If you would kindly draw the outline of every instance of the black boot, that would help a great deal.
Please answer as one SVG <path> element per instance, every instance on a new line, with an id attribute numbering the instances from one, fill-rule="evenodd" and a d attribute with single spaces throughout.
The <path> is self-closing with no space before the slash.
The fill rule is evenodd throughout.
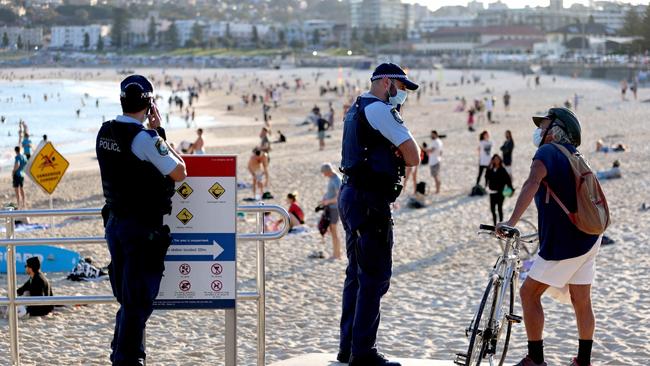
<path id="1" fill-rule="evenodd" d="M 350 352 L 339 351 L 336 358 L 339 363 L 345 363 L 345 364 L 349 363 L 351 355 Z"/>
<path id="2" fill-rule="evenodd" d="M 361 356 L 357 356 L 353 355 L 350 358 L 349 366 L 401 366 L 401 364 L 397 362 L 392 362 L 386 359 L 382 354 L 375 352 L 369 354 Z"/>

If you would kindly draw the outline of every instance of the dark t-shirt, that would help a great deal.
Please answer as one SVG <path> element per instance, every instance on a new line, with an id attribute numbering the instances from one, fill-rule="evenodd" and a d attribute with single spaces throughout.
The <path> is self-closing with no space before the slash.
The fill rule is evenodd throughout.
<path id="1" fill-rule="evenodd" d="M 535 196 L 535 201 L 538 211 L 538 221 L 540 241 L 540 257 L 547 260 L 562 260 L 577 257 L 587 253 L 596 242 L 598 235 L 592 235 L 582 232 L 569 220 L 568 216 L 551 196 L 546 204 L 546 186 L 542 183 Z M 544 179 L 570 212 L 575 212 L 577 204 L 576 200 L 575 179 L 568 160 L 557 147 L 550 144 L 544 144 L 537 151 L 533 159 L 541 161 L 548 172 Z M 576 152 L 575 146 L 563 145 L 571 152 Z"/>

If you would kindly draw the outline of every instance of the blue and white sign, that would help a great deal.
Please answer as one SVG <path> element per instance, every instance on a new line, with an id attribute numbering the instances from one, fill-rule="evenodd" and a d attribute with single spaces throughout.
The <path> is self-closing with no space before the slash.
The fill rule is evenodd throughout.
<path id="1" fill-rule="evenodd" d="M 186 164 L 188 176 L 184 181 L 176 184 L 176 192 L 173 198 L 172 214 L 165 217 L 165 224 L 169 226 L 172 234 L 172 242 L 165 259 L 165 269 L 158 296 L 154 303 L 156 309 L 219 309 L 234 308 L 236 300 L 236 158 L 231 156 L 183 156 Z"/>

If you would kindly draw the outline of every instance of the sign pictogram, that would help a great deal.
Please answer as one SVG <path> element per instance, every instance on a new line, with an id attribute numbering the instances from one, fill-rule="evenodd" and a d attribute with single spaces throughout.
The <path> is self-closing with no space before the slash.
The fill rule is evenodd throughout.
<path id="1" fill-rule="evenodd" d="M 176 216 L 178 219 L 180 221 L 185 225 L 194 217 L 192 213 L 186 208 L 183 208 Z"/>
<path id="2" fill-rule="evenodd" d="M 191 271 L 191 267 L 189 264 L 185 263 L 184 263 L 179 266 L 179 272 L 183 275 L 189 275 Z"/>
<path id="3" fill-rule="evenodd" d="M 225 192 L 225 189 L 217 182 L 218 183 L 213 184 L 209 190 L 208 191 L 215 199 L 219 199 Z"/>
<path id="4" fill-rule="evenodd" d="M 34 182 L 49 194 L 52 194 L 58 185 L 69 165 L 69 163 L 53 146 L 51 142 L 48 142 L 34 154 L 28 172 Z"/>
<path id="5" fill-rule="evenodd" d="M 216 275 L 220 275 L 223 271 L 223 268 L 221 264 L 217 263 L 216 263 L 211 266 L 211 270 L 212 274 Z"/>
<path id="6" fill-rule="evenodd" d="M 178 187 L 179 188 L 175 191 L 184 199 L 187 199 L 193 192 L 193 190 L 189 185 L 188 183 L 184 182 Z"/>
<path id="7" fill-rule="evenodd" d="M 179 289 L 184 292 L 186 292 L 190 290 L 191 288 L 191 284 L 189 281 L 185 280 L 184 280 L 179 283 Z"/>
<path id="8" fill-rule="evenodd" d="M 223 287 L 223 286 L 222 282 L 218 280 L 213 280 L 211 284 L 211 289 L 216 292 L 220 292 Z"/>

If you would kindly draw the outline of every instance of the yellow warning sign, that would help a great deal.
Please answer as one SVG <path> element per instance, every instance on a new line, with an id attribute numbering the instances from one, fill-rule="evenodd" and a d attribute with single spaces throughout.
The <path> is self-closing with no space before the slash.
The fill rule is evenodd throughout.
<path id="1" fill-rule="evenodd" d="M 185 208 L 183 208 L 176 216 L 180 222 L 181 221 L 185 226 L 193 217 L 193 214 L 188 210 Z"/>
<path id="2" fill-rule="evenodd" d="M 185 182 L 183 182 L 178 188 L 176 191 L 182 198 L 186 199 L 193 193 L 193 189 Z"/>
<path id="3" fill-rule="evenodd" d="M 213 185 L 212 186 L 208 191 L 215 199 L 219 199 L 225 192 L 225 190 L 218 182 Z"/>
<path id="4" fill-rule="evenodd" d="M 69 163 L 53 146 L 51 142 L 47 142 L 40 150 L 36 151 L 32 159 L 28 172 L 34 182 L 47 192 L 48 194 L 52 194 L 62 178 L 69 165 Z"/>

